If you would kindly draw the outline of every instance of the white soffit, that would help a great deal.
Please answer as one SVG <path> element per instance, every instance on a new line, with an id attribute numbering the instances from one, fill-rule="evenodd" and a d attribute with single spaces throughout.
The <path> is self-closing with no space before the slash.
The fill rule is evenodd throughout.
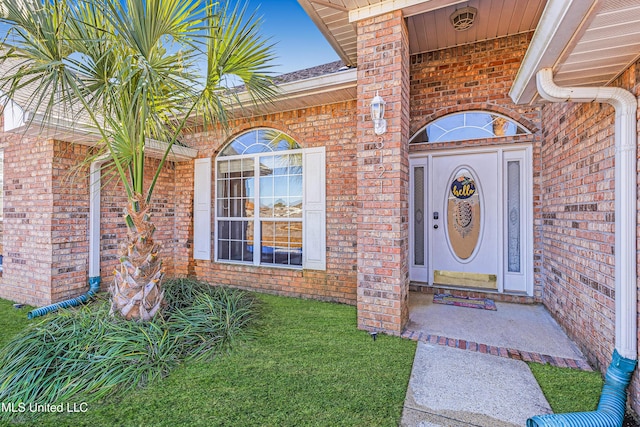
<path id="1" fill-rule="evenodd" d="M 468 0 L 461 4 L 456 3 L 447 5 L 442 4 L 428 3 L 433 9 L 425 9 L 420 13 L 407 17 L 407 26 L 409 34 L 409 40 L 410 54 L 416 54 L 480 42 L 517 34 L 529 33 L 535 30 L 545 7 L 545 0 Z M 456 31 L 450 21 L 450 16 L 464 5 L 478 9 L 473 25 L 465 31 Z"/>
<path id="2" fill-rule="evenodd" d="M 549 0 L 532 41 L 510 92 L 512 99 L 517 103 L 530 103 L 535 100 L 537 93 L 535 78 L 537 71 L 543 68 L 552 68 L 554 72 L 554 82 L 561 86 L 604 86 L 610 83 L 640 57 L 640 0 Z"/>
<path id="3" fill-rule="evenodd" d="M 351 67 L 357 64 L 357 36 L 356 25 L 358 21 L 397 10 L 401 10 L 408 25 L 410 55 L 522 33 L 530 32 L 535 29 L 544 8 L 545 0 L 297 0 L 301 5 L 345 63 Z M 468 31 L 456 31 L 451 25 L 450 16 L 455 10 L 467 6 L 475 7 L 478 11 L 474 25 Z"/>
<path id="4" fill-rule="evenodd" d="M 348 66 L 355 66 L 357 62 L 357 33 L 355 24 L 349 22 L 349 9 L 358 6 L 357 3 L 367 5 L 379 2 L 374 0 L 373 1 L 363 0 L 358 1 L 352 0 L 298 0 L 298 2 L 322 33 L 344 63 Z"/>
<path id="5" fill-rule="evenodd" d="M 633 63 L 637 60 L 640 54 L 640 0 L 607 0 L 599 2 L 599 8 L 585 30 L 570 51 L 556 65 L 554 72 L 554 81 L 560 86 L 602 86 L 608 84 Z"/>
<path id="6" fill-rule="evenodd" d="M 357 66 L 357 21 L 397 10 L 402 10 L 404 18 L 453 5 L 464 3 L 469 0 L 298 0 L 298 2 L 323 34 L 342 60 L 348 66 Z"/>

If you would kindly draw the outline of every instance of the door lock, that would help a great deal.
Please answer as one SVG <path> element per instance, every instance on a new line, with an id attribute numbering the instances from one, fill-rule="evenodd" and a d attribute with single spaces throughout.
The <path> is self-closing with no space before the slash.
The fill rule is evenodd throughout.
<path id="1" fill-rule="evenodd" d="M 434 220 L 438 220 L 439 218 L 439 213 L 437 212 L 433 212 L 433 218 Z"/>

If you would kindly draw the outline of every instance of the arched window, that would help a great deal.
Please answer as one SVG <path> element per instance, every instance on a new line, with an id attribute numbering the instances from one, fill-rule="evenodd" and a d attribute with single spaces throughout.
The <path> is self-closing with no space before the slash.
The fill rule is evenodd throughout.
<path id="1" fill-rule="evenodd" d="M 228 143 L 226 147 L 222 150 L 219 156 L 247 155 L 299 149 L 301 147 L 292 138 L 284 133 L 274 129 L 257 129 L 241 134 Z"/>
<path id="2" fill-rule="evenodd" d="M 497 113 L 484 111 L 467 111 L 465 112 L 453 113 L 437 119 L 427 125 L 419 131 L 411 138 L 410 143 L 424 143 L 428 142 L 433 143 L 501 137 L 505 137 L 524 134 L 530 134 L 531 132 L 520 124 L 507 117 Z"/>
<path id="3" fill-rule="evenodd" d="M 215 256 L 218 261 L 245 263 L 256 265 L 274 265 L 313 268 L 314 264 L 303 251 L 309 252 L 309 245 L 325 248 L 324 242 L 304 242 L 303 226 L 309 231 L 317 232 L 319 227 L 324 237 L 324 149 L 302 149 L 294 139 L 282 132 L 272 129 L 253 129 L 232 139 L 220 153 L 215 162 L 216 170 L 215 233 L 216 237 Z M 312 203 L 315 197 L 321 197 L 320 216 L 316 214 L 309 220 L 307 213 L 319 211 Z M 309 197 L 309 192 L 318 193 Z M 325 254 L 321 254 L 323 264 Z M 312 246 L 310 253 L 315 253 Z"/>

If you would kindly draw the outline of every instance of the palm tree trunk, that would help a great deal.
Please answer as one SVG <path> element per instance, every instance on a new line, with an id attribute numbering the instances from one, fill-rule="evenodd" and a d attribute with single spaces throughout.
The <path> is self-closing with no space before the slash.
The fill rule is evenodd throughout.
<path id="1" fill-rule="evenodd" d="M 164 292 L 160 286 L 165 272 L 162 267 L 162 260 L 158 257 L 160 245 L 153 242 L 153 235 L 155 227 L 150 220 L 149 208 L 141 195 L 136 195 L 129 203 L 124 213 L 124 217 L 128 230 L 128 236 L 126 242 L 121 246 L 120 259 L 120 266 L 114 272 L 115 277 L 110 289 L 111 295 L 111 314 L 117 313 L 128 320 L 133 320 L 147 321 L 153 318 L 164 303 Z"/>

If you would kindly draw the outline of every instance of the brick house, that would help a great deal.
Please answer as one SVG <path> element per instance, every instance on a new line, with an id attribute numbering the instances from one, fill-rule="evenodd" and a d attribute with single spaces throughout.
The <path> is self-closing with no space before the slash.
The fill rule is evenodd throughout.
<path id="1" fill-rule="evenodd" d="M 357 305 L 359 328 L 400 334 L 407 322 L 409 291 L 456 290 L 507 301 L 544 304 L 595 365 L 604 370 L 615 347 L 625 357 L 637 359 L 637 116 L 637 97 L 640 90 L 640 34 L 635 30 L 640 0 L 385 0 L 298 0 L 339 55 L 342 61 L 282 76 L 280 100 L 263 111 L 248 112 L 231 124 L 229 134 L 210 128 L 186 136 L 163 173 L 154 202 L 154 215 L 169 274 L 192 275 L 207 281 L 274 293 Z M 6 132 L 0 136 L 3 164 L 2 252 L 4 260 L 0 297 L 42 306 L 84 293 L 88 278 L 97 275 L 108 281 L 114 265 L 118 239 L 124 232 L 120 219 L 123 192 L 96 168 L 69 179 L 67 171 L 88 155 L 92 135 L 64 123 L 42 128 L 25 128 L 20 100 L 13 100 L 3 117 Z M 377 94 L 385 101 L 386 133 L 376 131 L 371 116 L 371 102 Z M 640 380 L 635 378 L 630 390 L 634 410 L 640 409 Z"/>

